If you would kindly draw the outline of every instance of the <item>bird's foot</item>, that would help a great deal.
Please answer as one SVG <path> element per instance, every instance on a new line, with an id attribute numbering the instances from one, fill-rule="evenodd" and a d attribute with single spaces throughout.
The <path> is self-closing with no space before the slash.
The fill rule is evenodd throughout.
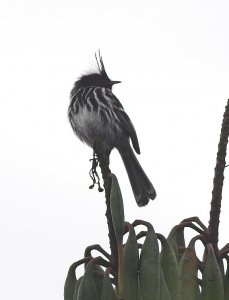
<path id="1" fill-rule="evenodd" d="M 98 191 L 101 192 L 103 191 L 103 189 L 100 184 L 100 178 L 97 172 L 98 160 L 98 158 L 94 150 L 93 153 L 93 158 L 88 161 L 92 161 L 92 166 L 89 172 L 89 174 L 93 182 L 93 184 L 89 186 L 90 189 L 94 188 L 94 187 L 97 183 L 98 187 Z"/>

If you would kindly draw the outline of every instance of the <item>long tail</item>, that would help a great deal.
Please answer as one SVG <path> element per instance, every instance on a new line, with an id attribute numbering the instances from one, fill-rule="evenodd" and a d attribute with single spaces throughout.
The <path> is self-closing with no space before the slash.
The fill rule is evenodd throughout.
<path id="1" fill-rule="evenodd" d="M 120 149 L 118 149 L 124 163 L 129 179 L 135 198 L 138 205 L 139 206 L 144 206 L 148 204 L 149 200 L 150 199 L 154 200 L 156 196 L 156 192 L 152 184 L 142 168 L 135 155 L 130 145 L 128 148 L 124 151 Z"/>

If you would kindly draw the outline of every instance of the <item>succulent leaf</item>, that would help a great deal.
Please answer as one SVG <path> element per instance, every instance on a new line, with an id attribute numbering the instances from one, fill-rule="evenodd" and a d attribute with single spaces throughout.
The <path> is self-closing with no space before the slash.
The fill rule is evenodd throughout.
<path id="1" fill-rule="evenodd" d="M 124 226 L 125 226 L 124 219 L 124 212 L 123 201 L 121 192 L 118 181 L 115 175 L 111 173 L 112 178 L 111 189 L 110 199 L 110 203 L 112 218 L 115 233 L 117 241 L 121 242 L 123 240 Z"/>
<path id="2" fill-rule="evenodd" d="M 75 272 L 77 265 L 78 267 L 78 262 L 74 262 L 70 267 L 68 271 L 67 277 L 65 281 L 64 292 L 64 300 L 72 300 L 74 295 L 75 286 L 77 281 Z"/>
<path id="3" fill-rule="evenodd" d="M 195 250 L 195 248 L 188 246 L 181 258 L 179 265 L 179 286 L 180 300 L 199 300 L 200 298 L 200 292 L 197 279 L 198 271 L 197 262 L 197 258 Z"/>
<path id="4" fill-rule="evenodd" d="M 124 290 L 125 300 L 138 300 L 138 270 L 139 260 L 138 247 L 137 240 L 133 226 L 130 226 L 129 231 L 129 235 L 126 243 L 124 249 Z"/>
<path id="5" fill-rule="evenodd" d="M 77 281 L 75 285 L 74 293 L 73 298 L 73 300 L 77 300 L 79 288 L 81 281 L 83 277 L 82 275 Z"/>
<path id="6" fill-rule="evenodd" d="M 169 292 L 170 292 L 171 300 L 177 300 L 178 298 L 178 265 L 177 261 L 176 256 L 172 247 L 168 241 L 163 235 L 159 234 L 158 235 L 159 240 L 160 238 L 162 248 L 160 256 L 161 267 L 163 271 L 163 275 L 167 285 Z"/>
<path id="7" fill-rule="evenodd" d="M 224 290 L 222 274 L 218 263 L 216 258 L 212 244 L 208 244 L 207 247 L 207 251 L 206 264 L 204 269 L 202 283 L 203 281 L 202 292 L 202 300 L 224 300 Z"/>
<path id="8" fill-rule="evenodd" d="M 77 300 L 98 300 L 100 299 L 96 285 L 94 277 L 94 261 L 92 260 L 87 264 L 84 275 L 82 279 L 79 287 L 78 296 Z"/>
<path id="9" fill-rule="evenodd" d="M 140 258 L 140 269 L 139 267 L 140 275 L 140 284 L 141 290 L 142 300 L 159 300 L 160 294 L 160 273 L 161 275 L 160 264 L 159 249 L 158 244 L 157 237 L 154 230 L 152 225 L 148 222 L 148 231 L 141 251 Z"/>
<path id="10" fill-rule="evenodd" d="M 101 300 L 118 300 L 118 297 L 116 292 L 113 287 L 109 277 L 109 273 L 110 272 L 106 271 L 104 276 L 102 290 L 101 296 Z"/>
<path id="11" fill-rule="evenodd" d="M 170 295 L 169 290 L 166 283 L 162 269 L 161 268 L 160 283 L 160 300 L 171 300 L 171 296 Z"/>

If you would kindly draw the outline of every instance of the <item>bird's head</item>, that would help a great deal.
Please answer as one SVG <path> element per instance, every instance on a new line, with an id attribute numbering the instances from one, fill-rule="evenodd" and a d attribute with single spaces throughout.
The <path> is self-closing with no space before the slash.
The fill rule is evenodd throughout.
<path id="1" fill-rule="evenodd" d="M 96 53 L 95 56 L 97 63 L 98 68 L 98 72 L 94 73 L 90 73 L 85 75 L 82 75 L 78 81 L 78 86 L 83 87 L 90 86 L 94 86 L 105 87 L 111 89 L 114 84 L 120 83 L 120 81 L 114 81 L 109 78 L 106 72 L 102 58 L 99 51 L 99 58 L 98 60 Z"/>

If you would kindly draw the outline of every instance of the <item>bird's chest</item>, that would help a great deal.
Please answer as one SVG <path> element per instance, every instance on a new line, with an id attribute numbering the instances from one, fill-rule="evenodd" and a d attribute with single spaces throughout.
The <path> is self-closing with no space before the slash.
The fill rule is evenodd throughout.
<path id="1" fill-rule="evenodd" d="M 102 120 L 101 115 L 99 110 L 95 111 L 91 109 L 90 111 L 86 106 L 79 106 L 77 114 L 73 111 L 72 110 L 69 114 L 71 124 L 75 132 L 81 140 L 85 142 L 91 146 L 93 145 L 95 140 L 105 134 L 106 129 Z"/>
<path id="2" fill-rule="evenodd" d="M 102 126 L 101 122 L 101 118 L 100 115 L 98 111 L 90 110 L 90 111 L 86 108 L 88 107 L 82 106 L 84 107 L 80 107 L 79 110 L 78 114 L 74 115 L 73 116 L 74 123 L 77 128 L 82 131 L 86 132 L 91 130 L 91 128 L 94 128 L 94 130 L 100 130 L 98 129 Z"/>

